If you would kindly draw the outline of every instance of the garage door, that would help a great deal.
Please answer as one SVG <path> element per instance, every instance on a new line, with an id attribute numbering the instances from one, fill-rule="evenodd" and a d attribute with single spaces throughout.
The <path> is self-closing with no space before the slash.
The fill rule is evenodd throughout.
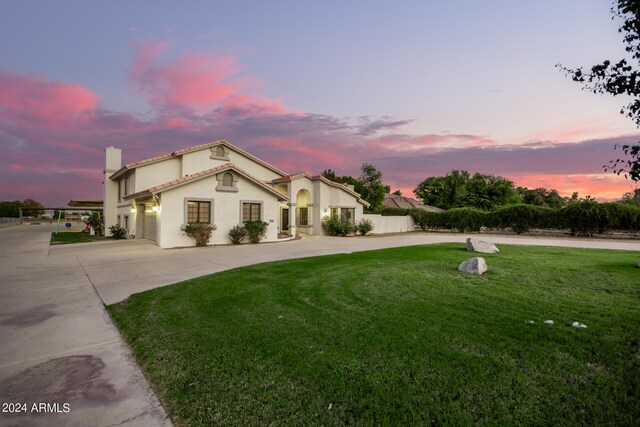
<path id="1" fill-rule="evenodd" d="M 152 211 L 147 211 L 146 208 L 144 213 L 143 234 L 143 238 L 148 239 L 155 241 L 157 240 L 156 233 L 156 212 Z"/>

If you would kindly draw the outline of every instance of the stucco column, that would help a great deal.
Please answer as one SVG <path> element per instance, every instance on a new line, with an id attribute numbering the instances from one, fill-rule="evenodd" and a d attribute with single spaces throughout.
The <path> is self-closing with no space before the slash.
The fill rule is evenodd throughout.
<path id="1" fill-rule="evenodd" d="M 290 204 L 289 202 L 289 233 L 292 237 L 296 235 L 297 226 L 296 221 L 296 209 L 297 203 L 295 203 L 291 202 Z"/>

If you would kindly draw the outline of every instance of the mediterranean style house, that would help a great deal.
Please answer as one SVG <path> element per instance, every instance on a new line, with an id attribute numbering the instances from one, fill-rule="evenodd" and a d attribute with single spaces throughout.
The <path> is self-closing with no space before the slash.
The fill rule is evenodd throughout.
<path id="1" fill-rule="evenodd" d="M 305 172 L 290 175 L 224 140 L 204 144 L 121 166 L 121 149 L 110 147 L 105 148 L 104 191 L 104 221 L 107 234 L 110 226 L 118 224 L 127 229 L 129 236 L 153 240 L 162 248 L 194 246 L 196 242 L 183 231 L 186 224 L 198 222 L 213 224 L 216 228 L 208 244 L 222 244 L 231 243 L 228 234 L 232 227 L 241 225 L 250 220 L 261 220 L 269 224 L 265 241 L 276 241 L 284 236 L 323 234 L 321 219 L 330 216 L 339 216 L 352 221 L 358 221 L 368 204 L 350 187 L 333 182 L 321 176 L 311 176 Z"/>

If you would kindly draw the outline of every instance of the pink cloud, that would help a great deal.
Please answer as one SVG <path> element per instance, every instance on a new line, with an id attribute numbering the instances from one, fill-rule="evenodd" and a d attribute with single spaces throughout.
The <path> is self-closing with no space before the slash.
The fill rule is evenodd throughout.
<path id="1" fill-rule="evenodd" d="M 82 85 L 51 81 L 41 75 L 22 75 L 0 70 L 0 200 L 33 197 L 47 204 L 62 204 L 75 197 L 101 197 L 102 149 L 109 144 L 122 148 L 124 162 L 131 162 L 220 138 L 226 139 L 289 173 L 305 171 L 315 175 L 330 167 L 341 175 L 359 176 L 362 162 L 372 163 L 382 172 L 385 183 L 409 196 L 417 183 L 430 176 L 442 175 L 455 168 L 502 175 L 523 186 L 554 188 L 569 195 L 573 191 L 600 197 L 619 197 L 631 187 L 624 178 L 602 174 L 602 165 L 616 154 L 612 149 L 613 144 L 635 141 L 630 137 L 559 144 L 541 143 L 522 145 L 499 144 L 487 136 L 450 133 L 415 135 L 401 133 L 401 127 L 411 121 L 385 117 L 343 118 L 290 110 L 279 102 L 256 95 L 256 79 L 245 78 L 238 58 L 201 52 L 170 57 L 172 44 L 147 42 L 136 45 L 129 77 L 134 88 L 154 107 L 148 115 L 109 111 L 99 108 L 98 96 Z"/>
<path id="2" fill-rule="evenodd" d="M 202 111 L 224 104 L 235 106 L 242 105 L 246 107 L 255 104 L 254 108 L 266 108 L 272 111 L 281 111 L 285 108 L 277 102 L 242 92 L 255 89 L 262 84 L 257 79 L 241 74 L 244 68 L 236 57 L 228 55 L 216 55 L 212 53 L 189 53 L 173 58 L 163 60 L 162 55 L 167 52 L 171 44 L 166 42 L 155 42 L 148 40 L 134 44 L 134 59 L 129 78 L 139 94 L 145 96 L 151 105 L 156 107 L 187 108 Z"/>
<path id="3" fill-rule="evenodd" d="M 51 82 L 46 80 L 44 76 L 34 74 L 18 75 L 6 70 L 0 69 L 0 116 L 24 125 L 36 123 L 50 127 L 78 126 L 90 119 L 91 115 L 98 105 L 98 96 L 82 85 L 71 83 Z"/>

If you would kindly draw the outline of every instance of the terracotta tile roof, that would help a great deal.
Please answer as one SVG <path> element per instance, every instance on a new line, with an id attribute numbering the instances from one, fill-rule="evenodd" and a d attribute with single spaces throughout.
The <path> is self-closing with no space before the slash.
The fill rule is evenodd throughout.
<path id="1" fill-rule="evenodd" d="M 392 208 L 413 209 L 420 209 L 432 212 L 439 212 L 444 210 L 433 206 L 425 205 L 414 199 L 402 196 L 386 193 L 383 202 L 384 206 Z"/>
<path id="2" fill-rule="evenodd" d="M 116 179 L 128 171 L 136 168 L 142 166 L 155 163 L 172 158 L 176 158 L 185 154 L 221 145 L 225 145 L 232 150 L 253 160 L 280 175 L 285 175 L 285 173 L 272 165 L 269 164 L 225 140 L 217 140 L 215 141 L 190 147 L 174 151 L 170 153 L 131 163 L 127 164 L 113 174 L 110 178 L 112 179 Z"/>
<path id="3" fill-rule="evenodd" d="M 307 177 L 311 180 L 311 176 L 305 172 L 300 172 L 298 173 L 293 174 L 282 176 L 284 177 L 277 178 L 271 181 L 273 183 L 277 183 L 288 182 L 295 179 L 302 177 Z"/>
<path id="4" fill-rule="evenodd" d="M 271 183 L 275 184 L 279 183 L 288 182 L 300 178 L 305 177 L 313 181 L 317 181 L 319 180 L 329 185 L 343 190 L 356 197 L 359 202 L 367 207 L 371 206 L 367 201 L 363 200 L 359 194 L 350 188 L 343 184 L 334 182 L 320 175 L 316 176 L 312 176 L 305 172 L 301 172 L 294 174 L 285 176 L 272 180 Z"/>
<path id="5" fill-rule="evenodd" d="M 232 163 L 225 163 L 225 164 L 203 171 L 174 180 L 134 193 L 125 196 L 124 199 L 134 199 L 140 196 L 155 194 L 180 186 L 185 185 L 197 180 L 219 173 L 226 170 L 232 170 L 244 176 L 255 184 L 275 195 L 279 197 L 280 200 L 288 200 L 288 196 L 284 195 L 246 171 L 238 167 Z"/>

